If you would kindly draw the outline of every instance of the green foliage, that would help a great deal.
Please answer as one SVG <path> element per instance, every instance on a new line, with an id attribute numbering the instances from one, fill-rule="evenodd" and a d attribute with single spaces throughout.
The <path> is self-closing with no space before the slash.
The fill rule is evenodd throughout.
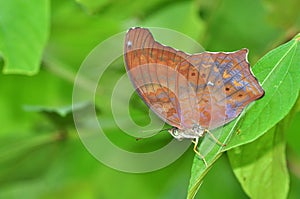
<path id="1" fill-rule="evenodd" d="M 40 65 L 42 53 L 49 35 L 49 0 L 35 0 L 30 3 L 19 0 L 14 0 L 12 1 L 1 1 L 0 4 L 1 21 L 0 30 L 0 51 L 4 57 L 5 63 L 3 72 L 8 73 L 33 74 L 37 73 Z"/>
<path id="2" fill-rule="evenodd" d="M 246 115 L 242 120 L 243 127 L 240 127 L 241 134 L 238 136 L 234 136 L 230 142 L 228 148 L 232 148 L 235 146 L 243 144 L 252 141 L 268 130 L 272 127 L 287 115 L 297 100 L 300 87 L 300 69 L 297 64 L 300 60 L 300 49 L 299 40 L 300 34 L 289 42 L 275 49 L 267 54 L 254 65 L 253 70 L 265 90 L 265 96 L 260 100 L 256 102 L 254 106 L 249 107 Z M 276 109 L 272 108 L 276 106 Z"/>
<path id="3" fill-rule="evenodd" d="M 286 116 L 290 111 L 296 102 L 300 88 L 300 69 L 297 63 L 300 63 L 300 48 L 299 43 L 300 33 L 291 41 L 275 49 L 267 54 L 253 66 L 253 72 L 260 81 L 265 91 L 265 96 L 260 100 L 250 105 L 246 110 L 246 114 L 241 114 L 238 118 L 222 129 L 224 132 L 220 140 L 228 145 L 223 149 L 216 145 L 206 158 L 208 162 L 214 162 L 220 155 L 224 151 L 234 148 L 235 150 L 228 152 L 234 169 L 239 170 L 241 166 L 236 163 L 243 165 L 243 159 L 248 163 L 251 159 L 250 153 L 251 153 L 254 165 L 255 173 L 260 173 L 265 174 L 266 168 L 258 165 L 268 162 L 272 162 L 270 158 L 274 158 L 275 154 L 279 157 L 273 162 L 279 162 L 279 165 L 270 166 L 268 171 L 276 173 L 276 168 L 279 168 L 279 173 L 284 174 L 285 180 L 280 180 L 284 185 L 280 184 L 271 190 L 275 190 L 279 187 L 284 189 L 281 196 L 277 194 L 279 198 L 283 198 L 287 193 L 288 176 L 286 171 L 286 167 L 284 155 L 285 151 L 285 143 L 282 135 L 275 138 L 275 132 L 286 130 L 282 128 L 271 128 Z M 209 168 L 205 168 L 197 156 L 195 158 L 192 170 L 192 175 L 189 193 L 191 197 L 195 194 L 201 184 L 203 179 Z M 273 195 L 265 191 L 263 196 L 255 192 L 259 190 L 258 187 L 265 187 L 260 184 L 253 188 L 245 187 L 246 192 L 253 198 L 274 198 Z M 256 159 L 259 154 L 263 154 L 265 150 L 276 151 L 264 157 L 261 163 Z M 260 180 L 271 181 L 277 181 L 277 174 L 270 176 L 263 176 L 266 178 L 259 177 Z M 237 148 L 235 147 L 251 142 L 267 132 L 268 136 L 264 139 L 260 139 L 248 145 Z M 244 178 L 239 178 L 243 186 L 245 185 Z M 245 176 L 246 179 L 253 178 L 253 176 Z M 237 154 L 236 150 L 245 150 Z M 205 145 L 208 140 L 207 138 L 202 144 Z M 270 142 L 271 146 L 267 146 L 266 142 Z M 269 141 L 274 139 L 273 143 Z M 273 107 L 277 107 L 275 110 Z"/>
<path id="4" fill-rule="evenodd" d="M 225 195 L 232 198 L 297 198 L 300 194 L 299 188 L 300 182 L 299 172 L 300 164 L 299 126 L 300 112 L 299 90 L 300 86 L 300 34 L 299 1 L 270 0 L 245 2 L 232 0 L 216 1 L 201 0 L 189 1 L 172 1 L 168 0 L 140 1 L 119 0 L 115 1 L 99 0 L 36 0 L 30 1 L 14 0 L 4 1 L 0 1 L 0 51 L 3 74 L 0 74 L 0 119 L 1 123 L 0 136 L 0 198 L 121 198 L 132 198 L 138 195 L 144 198 L 221 198 Z M 83 112 L 91 106 L 89 102 L 72 105 L 72 90 L 76 72 L 87 54 L 99 43 L 113 35 L 133 26 L 138 26 L 170 28 L 186 34 L 200 43 L 209 51 L 231 51 L 245 47 L 250 49 L 249 59 L 251 63 L 255 63 L 252 69 L 266 92 L 263 98 L 251 104 L 243 114 L 220 130 L 219 140 L 227 143 L 226 147 L 217 146 L 207 135 L 202 142 L 198 151 L 205 153 L 209 167 L 205 168 L 202 160 L 195 156 L 191 149 L 169 167 L 150 173 L 137 175 L 115 171 L 100 163 L 89 154 L 80 141 L 73 123 L 71 111 Z M 122 132 L 115 122 L 110 110 L 110 98 L 115 83 L 125 72 L 121 57 L 106 71 L 107 75 L 98 82 L 106 87 L 99 87 L 95 101 L 101 123 L 105 129 L 109 138 L 117 145 L 132 151 L 149 151 L 156 150 L 170 141 L 171 137 L 165 133 L 138 141 Z M 138 97 L 134 96 L 130 103 L 130 114 L 137 123 L 144 125 L 149 121 L 147 108 Z M 84 86 L 88 79 L 80 81 Z"/>
<path id="5" fill-rule="evenodd" d="M 244 146 L 234 148 L 228 153 L 231 164 L 236 176 L 237 176 L 245 191 L 251 198 L 286 198 L 288 193 L 289 185 L 289 178 L 287 169 L 285 153 L 286 145 L 283 134 L 285 129 L 282 124 L 278 124 L 267 132 L 257 140 Z"/>
<path id="6" fill-rule="evenodd" d="M 269 102 L 258 104 L 253 111 L 256 111 L 257 118 L 251 120 L 263 122 L 254 122 L 247 128 L 239 128 L 243 132 L 267 132 L 264 136 L 247 145 L 242 146 L 228 152 L 235 173 L 245 190 L 251 198 L 286 198 L 288 193 L 289 179 L 286 163 L 285 152 L 285 148 L 286 142 L 284 138 L 284 134 L 288 129 L 291 119 L 294 115 L 294 111 L 291 110 L 297 100 L 300 87 L 300 69 L 297 64 L 300 60 L 300 48 L 299 44 L 300 34 L 298 34 L 292 41 L 270 52 L 257 63 L 255 70 L 263 71 L 265 77 L 263 83 L 266 89 L 269 88 L 270 92 L 264 98 Z M 259 181 L 267 186 L 257 186 Z M 265 72 L 269 66 L 271 73 Z M 268 192 L 262 187 L 269 187 Z M 263 114 L 258 114 L 261 108 Z M 282 121 L 279 120 L 286 116 L 286 118 Z M 273 107 L 278 107 L 275 111 Z M 234 154 L 240 150 L 239 154 Z M 269 94 L 274 97 L 268 97 Z M 276 190 L 282 190 L 277 193 Z M 243 160 L 247 157 L 247 161 Z"/>

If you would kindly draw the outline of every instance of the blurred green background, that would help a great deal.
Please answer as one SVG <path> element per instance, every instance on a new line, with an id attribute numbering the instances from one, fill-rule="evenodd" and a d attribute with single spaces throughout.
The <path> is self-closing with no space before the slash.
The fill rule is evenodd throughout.
<path id="1" fill-rule="evenodd" d="M 125 173 L 108 168 L 92 157 L 82 144 L 73 125 L 72 116 L 69 109 L 72 103 L 72 92 L 75 75 L 85 57 L 97 44 L 113 35 L 135 26 L 169 28 L 183 33 L 196 40 L 208 51 L 232 51 L 247 47 L 250 51 L 249 60 L 252 65 L 267 52 L 292 38 L 300 29 L 300 2 L 296 0 L 262 0 L 245 1 L 229 0 L 206 0 L 184 1 L 159 0 L 141 1 L 117 0 L 113 1 L 105 0 L 37 0 L 24 2 L 20 0 L 0 1 L 0 20 L 12 18 L 13 23 L 0 22 L 0 50 L 2 57 L 0 64 L 5 72 L 0 75 L 0 88 L 1 92 L 0 105 L 0 198 L 136 198 L 185 198 L 187 191 L 194 152 L 189 150 L 173 164 L 158 171 L 142 174 Z M 135 151 L 150 151 L 158 148 L 173 139 L 167 134 L 163 134 L 136 142 L 134 138 L 127 136 L 119 130 L 110 114 L 110 92 L 118 78 L 126 72 L 121 57 L 106 71 L 109 78 L 102 79 L 105 89 L 100 89 L 97 104 L 100 120 L 104 121 L 106 131 L 111 139 L 120 146 Z M 207 176 L 196 198 L 247 198 L 231 170 L 227 157 L 223 156 L 214 166 Z M 300 149 L 298 145 L 300 138 L 299 109 L 286 136 L 288 142 L 287 153 L 291 184 L 289 198 L 300 198 Z M 135 94 L 131 101 L 130 111 L 136 122 L 145 126 L 149 121 L 147 108 Z M 28 17 L 32 23 L 25 23 Z M 21 56 L 13 57 L 19 52 Z M 37 60 L 35 65 L 33 60 Z"/>

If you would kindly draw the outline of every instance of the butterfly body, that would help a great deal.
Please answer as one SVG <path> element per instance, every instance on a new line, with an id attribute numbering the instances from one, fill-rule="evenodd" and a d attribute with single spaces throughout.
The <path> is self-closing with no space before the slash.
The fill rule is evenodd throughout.
<path id="1" fill-rule="evenodd" d="M 194 139 L 204 136 L 206 131 L 200 125 L 196 124 L 195 123 L 194 127 L 193 127 L 189 129 L 183 129 L 173 128 L 167 131 L 173 136 L 173 137 L 179 140 L 181 140 L 185 138 Z"/>

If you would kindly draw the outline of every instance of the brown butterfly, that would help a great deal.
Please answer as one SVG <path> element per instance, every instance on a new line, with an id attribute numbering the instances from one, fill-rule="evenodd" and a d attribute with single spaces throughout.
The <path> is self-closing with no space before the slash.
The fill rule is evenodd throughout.
<path id="1" fill-rule="evenodd" d="M 252 73 L 247 59 L 248 49 L 243 49 L 233 52 L 206 52 L 195 54 L 189 54 L 161 44 L 155 41 L 149 30 L 144 28 L 130 28 L 126 35 L 124 47 L 124 56 L 127 72 L 137 92 L 150 109 L 158 115 L 163 120 L 174 127 L 168 131 L 174 137 L 179 140 L 185 138 L 194 139 L 195 146 L 194 149 L 197 154 L 201 156 L 206 164 L 204 157 L 196 151 L 198 139 L 210 130 L 224 125 L 236 118 L 249 103 L 264 96 L 264 91 L 257 80 Z M 211 134 L 214 139 L 219 143 L 219 141 Z"/>

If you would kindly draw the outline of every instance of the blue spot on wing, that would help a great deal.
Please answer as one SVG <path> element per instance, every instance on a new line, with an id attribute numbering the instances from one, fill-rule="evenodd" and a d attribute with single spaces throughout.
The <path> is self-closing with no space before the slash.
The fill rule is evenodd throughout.
<path id="1" fill-rule="evenodd" d="M 236 108 L 233 108 L 231 104 L 227 104 L 226 107 L 226 114 L 228 118 L 228 119 L 233 118 L 235 118 L 237 115 Z"/>

